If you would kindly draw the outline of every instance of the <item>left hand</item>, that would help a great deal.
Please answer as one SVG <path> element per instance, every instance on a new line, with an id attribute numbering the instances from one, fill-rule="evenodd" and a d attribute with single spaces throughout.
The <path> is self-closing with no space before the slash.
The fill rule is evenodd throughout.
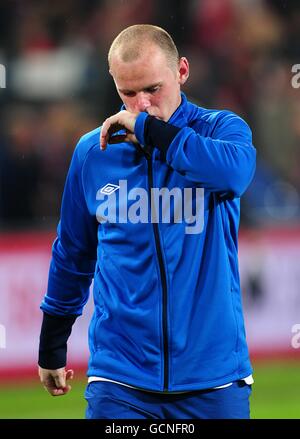
<path id="1" fill-rule="evenodd" d="M 129 142 L 138 143 L 134 131 L 135 124 L 138 114 L 131 113 L 126 110 L 123 110 L 106 119 L 103 124 L 101 129 L 100 140 L 100 146 L 101 150 L 105 150 L 108 143 L 112 144 L 125 142 Z M 127 132 L 121 135 L 111 136 L 116 132 L 123 129 Z"/>
<path id="2" fill-rule="evenodd" d="M 67 393 L 71 390 L 71 386 L 67 382 L 68 380 L 72 380 L 75 372 L 71 369 L 67 370 L 63 367 L 58 369 L 45 369 L 38 366 L 38 371 L 41 382 L 46 390 L 53 396 L 59 396 L 63 395 Z"/>

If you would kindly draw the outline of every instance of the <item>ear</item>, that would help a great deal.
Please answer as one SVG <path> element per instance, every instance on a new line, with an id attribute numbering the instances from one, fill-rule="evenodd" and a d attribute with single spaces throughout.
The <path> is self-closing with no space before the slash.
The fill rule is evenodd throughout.
<path id="1" fill-rule="evenodd" d="M 188 61 L 185 57 L 181 57 L 179 61 L 179 67 L 178 71 L 179 77 L 179 84 L 182 85 L 186 82 L 189 76 L 189 65 Z"/>

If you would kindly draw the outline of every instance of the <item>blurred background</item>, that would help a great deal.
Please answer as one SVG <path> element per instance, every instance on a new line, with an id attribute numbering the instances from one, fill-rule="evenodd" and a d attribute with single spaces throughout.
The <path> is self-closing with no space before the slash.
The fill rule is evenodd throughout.
<path id="1" fill-rule="evenodd" d="M 92 308 L 91 299 L 83 315 L 76 323 L 70 339 L 69 362 L 77 372 L 73 391 L 65 397 L 56 399 L 47 395 L 38 382 L 36 362 L 41 315 L 39 305 L 46 288 L 51 245 L 55 236 L 63 187 L 73 149 L 83 134 L 100 125 L 105 118 L 119 110 L 121 104 L 108 71 L 107 52 L 114 37 L 124 28 L 132 24 L 149 23 L 161 26 L 171 33 L 181 55 L 189 59 L 191 70 L 190 78 L 183 90 L 189 98 L 203 107 L 232 110 L 244 118 L 253 130 L 253 142 L 257 149 L 258 159 L 255 179 L 242 199 L 242 209 L 239 253 L 246 327 L 251 355 L 255 371 L 252 401 L 252 416 L 258 418 L 300 418 L 300 96 L 300 6 L 297 0 L 91 0 L 66 0 L 58 2 L 45 0 L 1 0 L 0 7 L 0 418 L 36 418 L 83 417 L 85 405 L 83 398 L 87 357 L 87 326 Z"/>

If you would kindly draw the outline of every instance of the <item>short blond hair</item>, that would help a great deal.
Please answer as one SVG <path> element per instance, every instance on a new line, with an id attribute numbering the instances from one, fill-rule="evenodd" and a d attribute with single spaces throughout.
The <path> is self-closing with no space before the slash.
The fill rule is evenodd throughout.
<path id="1" fill-rule="evenodd" d="M 153 43 L 164 52 L 171 66 L 174 67 L 178 65 L 179 60 L 179 56 L 177 48 L 172 38 L 167 31 L 157 26 L 146 24 L 140 24 L 131 26 L 125 29 L 120 33 L 117 36 L 112 43 L 108 53 L 108 60 L 109 68 L 111 68 L 112 58 L 117 52 L 123 62 L 130 62 L 136 60 L 144 53 L 144 43 Z"/>

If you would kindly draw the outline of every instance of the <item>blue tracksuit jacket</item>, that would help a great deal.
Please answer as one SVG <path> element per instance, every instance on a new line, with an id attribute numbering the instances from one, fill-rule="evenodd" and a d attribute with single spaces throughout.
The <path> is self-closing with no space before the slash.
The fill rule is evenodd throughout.
<path id="1" fill-rule="evenodd" d="M 41 306 L 46 313 L 57 316 L 80 315 L 88 297 L 90 284 L 94 277 L 94 296 L 95 308 L 89 330 L 90 357 L 88 375 L 103 377 L 153 391 L 184 391 L 210 388 L 244 377 L 252 373 L 245 336 L 240 289 L 237 250 L 240 198 L 253 178 L 256 155 L 248 125 L 233 112 L 209 110 L 193 105 L 182 93 L 182 103 L 167 123 L 180 129 L 164 151 L 154 147 L 152 155 L 145 155 L 142 149 L 130 143 L 109 146 L 105 152 L 99 150 L 99 128 L 83 136 L 75 149 L 66 182 L 57 239 L 54 243 L 47 291 Z M 145 145 L 144 130 L 147 113 L 141 113 L 136 121 L 135 134 L 141 145 Z M 157 191 L 163 188 L 169 197 L 159 197 L 159 202 L 153 204 Z"/>

